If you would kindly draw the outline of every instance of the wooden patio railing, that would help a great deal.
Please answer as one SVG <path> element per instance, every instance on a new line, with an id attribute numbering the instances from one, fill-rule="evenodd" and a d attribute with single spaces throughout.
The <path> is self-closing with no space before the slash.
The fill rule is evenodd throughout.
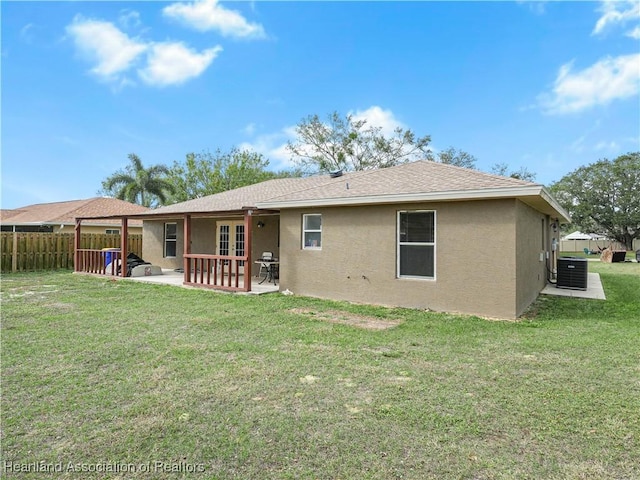
<path id="1" fill-rule="evenodd" d="M 77 249 L 77 264 L 74 269 L 77 272 L 114 276 L 119 274 L 118 269 L 119 261 L 121 258 L 121 252 L 116 250 Z"/>
<path id="2" fill-rule="evenodd" d="M 233 291 L 250 291 L 251 285 L 250 272 L 245 273 L 240 270 L 248 264 L 248 256 L 231 256 L 204 254 L 184 254 L 184 284 L 192 286 Z M 244 276 L 242 286 L 240 283 L 240 276 Z"/>
<path id="3" fill-rule="evenodd" d="M 184 284 L 197 287 L 233 291 L 250 291 L 251 285 L 250 273 L 242 270 L 248 261 L 248 256 L 231 256 L 204 254 L 184 254 Z M 119 275 L 118 267 L 121 259 L 121 252 L 90 249 L 77 249 L 78 264 L 75 269 L 76 272 L 113 276 Z M 242 283 L 239 278 L 243 276 Z"/>

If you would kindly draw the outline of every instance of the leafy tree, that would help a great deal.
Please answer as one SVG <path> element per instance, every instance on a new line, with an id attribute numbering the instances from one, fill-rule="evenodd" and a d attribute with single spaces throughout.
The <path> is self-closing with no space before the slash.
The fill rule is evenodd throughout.
<path id="1" fill-rule="evenodd" d="M 301 168 L 310 173 L 319 172 L 364 170 L 394 166 L 412 159 L 428 158 L 430 136 L 416 137 L 412 131 L 396 128 L 391 136 L 384 136 L 381 127 L 369 126 L 365 120 L 359 120 L 350 115 L 343 117 L 334 111 L 324 123 L 316 114 L 305 118 L 295 128 L 297 141 L 288 143 L 287 148 Z"/>
<path id="2" fill-rule="evenodd" d="M 466 168 L 474 169 L 476 164 L 477 159 L 469 153 L 455 148 L 451 146 L 447 149 L 439 152 L 435 155 L 431 153 L 428 155 L 428 159 L 445 164 L 448 164 Z"/>
<path id="3" fill-rule="evenodd" d="M 509 172 L 509 168 L 508 164 L 504 163 L 497 163 L 492 166 L 491 172 L 497 175 L 506 176 L 517 179 L 533 182 L 535 181 L 536 175 L 534 172 L 530 172 L 526 167 L 522 167 L 518 170 Z"/>
<path id="4" fill-rule="evenodd" d="M 268 171 L 269 161 L 258 153 L 234 148 L 227 153 L 217 149 L 216 153 L 204 152 L 199 154 L 191 153 L 187 154 L 184 162 L 175 162 L 169 172 L 169 180 L 172 184 L 174 189 L 170 200 L 175 203 L 206 196 L 275 178 L 291 176 L 299 176 L 300 172 L 276 172 Z"/>
<path id="5" fill-rule="evenodd" d="M 613 160 L 603 159 L 590 165 L 581 167 L 565 176 L 549 188 L 558 200 L 571 214 L 574 225 L 583 230 L 603 233 L 625 245 L 628 251 L 633 249 L 633 240 L 640 237 L 640 151 L 622 155 Z"/>
<path id="6" fill-rule="evenodd" d="M 145 169 L 141 160 L 136 154 L 132 153 L 128 155 L 130 163 L 125 169 L 116 172 L 103 181 L 101 193 L 123 200 L 149 207 L 154 207 L 165 203 L 168 195 L 173 191 L 173 185 L 165 179 L 170 170 L 165 165 L 155 165 Z"/>

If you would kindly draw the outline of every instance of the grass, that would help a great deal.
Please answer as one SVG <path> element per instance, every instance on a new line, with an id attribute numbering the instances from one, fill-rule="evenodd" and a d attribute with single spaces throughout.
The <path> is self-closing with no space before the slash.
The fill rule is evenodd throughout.
<path id="1" fill-rule="evenodd" d="M 600 271 L 608 301 L 542 296 L 519 322 L 488 321 L 480 318 L 348 304 L 274 294 L 256 297 L 109 280 L 63 272 L 5 275 L 2 281 L 2 467 L 6 478 L 215 479 L 513 479 L 569 479 L 640 478 L 637 456 L 640 441 L 640 264 L 589 264 L 590 271 Z M 386 328 L 361 328 L 377 321 Z"/>
<path id="2" fill-rule="evenodd" d="M 600 259 L 600 253 L 594 253 L 586 254 L 582 251 L 574 252 L 564 251 L 559 253 L 559 257 L 565 256 L 578 257 L 582 258 L 595 259 Z M 625 257 L 625 261 L 636 261 L 636 252 L 632 250 L 631 251 L 627 251 Z"/>

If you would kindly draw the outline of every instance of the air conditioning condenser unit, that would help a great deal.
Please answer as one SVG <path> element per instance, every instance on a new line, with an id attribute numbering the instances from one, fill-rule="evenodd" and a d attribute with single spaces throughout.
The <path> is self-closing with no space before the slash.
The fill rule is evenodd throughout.
<path id="1" fill-rule="evenodd" d="M 563 288 L 583 290 L 587 290 L 587 280 L 588 266 L 586 259 L 577 257 L 560 257 L 557 261 L 557 279 L 556 286 L 559 288 Z"/>

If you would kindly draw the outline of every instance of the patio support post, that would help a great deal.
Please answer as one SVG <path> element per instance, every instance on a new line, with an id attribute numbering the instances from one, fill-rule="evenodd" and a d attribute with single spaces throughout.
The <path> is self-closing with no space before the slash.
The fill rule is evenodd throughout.
<path id="1" fill-rule="evenodd" d="M 187 257 L 191 252 L 191 215 L 186 214 L 184 215 L 183 230 L 183 236 L 184 240 L 183 247 L 183 263 L 184 277 L 183 281 L 188 284 L 191 280 L 191 259 Z"/>
<path id="2" fill-rule="evenodd" d="M 74 237 L 74 271 L 77 272 L 81 271 L 80 268 L 80 253 L 79 251 L 81 247 L 81 220 L 75 218 Z"/>
<path id="3" fill-rule="evenodd" d="M 252 210 L 245 210 L 244 217 L 245 243 L 245 255 L 247 259 L 245 262 L 244 271 L 244 291 L 247 292 L 251 291 L 251 286 L 252 276 L 251 278 L 252 256 Z"/>
<path id="4" fill-rule="evenodd" d="M 128 253 L 127 249 L 128 243 L 128 217 L 122 217 L 121 222 L 121 252 L 121 275 L 123 278 L 127 276 L 127 257 Z"/>

